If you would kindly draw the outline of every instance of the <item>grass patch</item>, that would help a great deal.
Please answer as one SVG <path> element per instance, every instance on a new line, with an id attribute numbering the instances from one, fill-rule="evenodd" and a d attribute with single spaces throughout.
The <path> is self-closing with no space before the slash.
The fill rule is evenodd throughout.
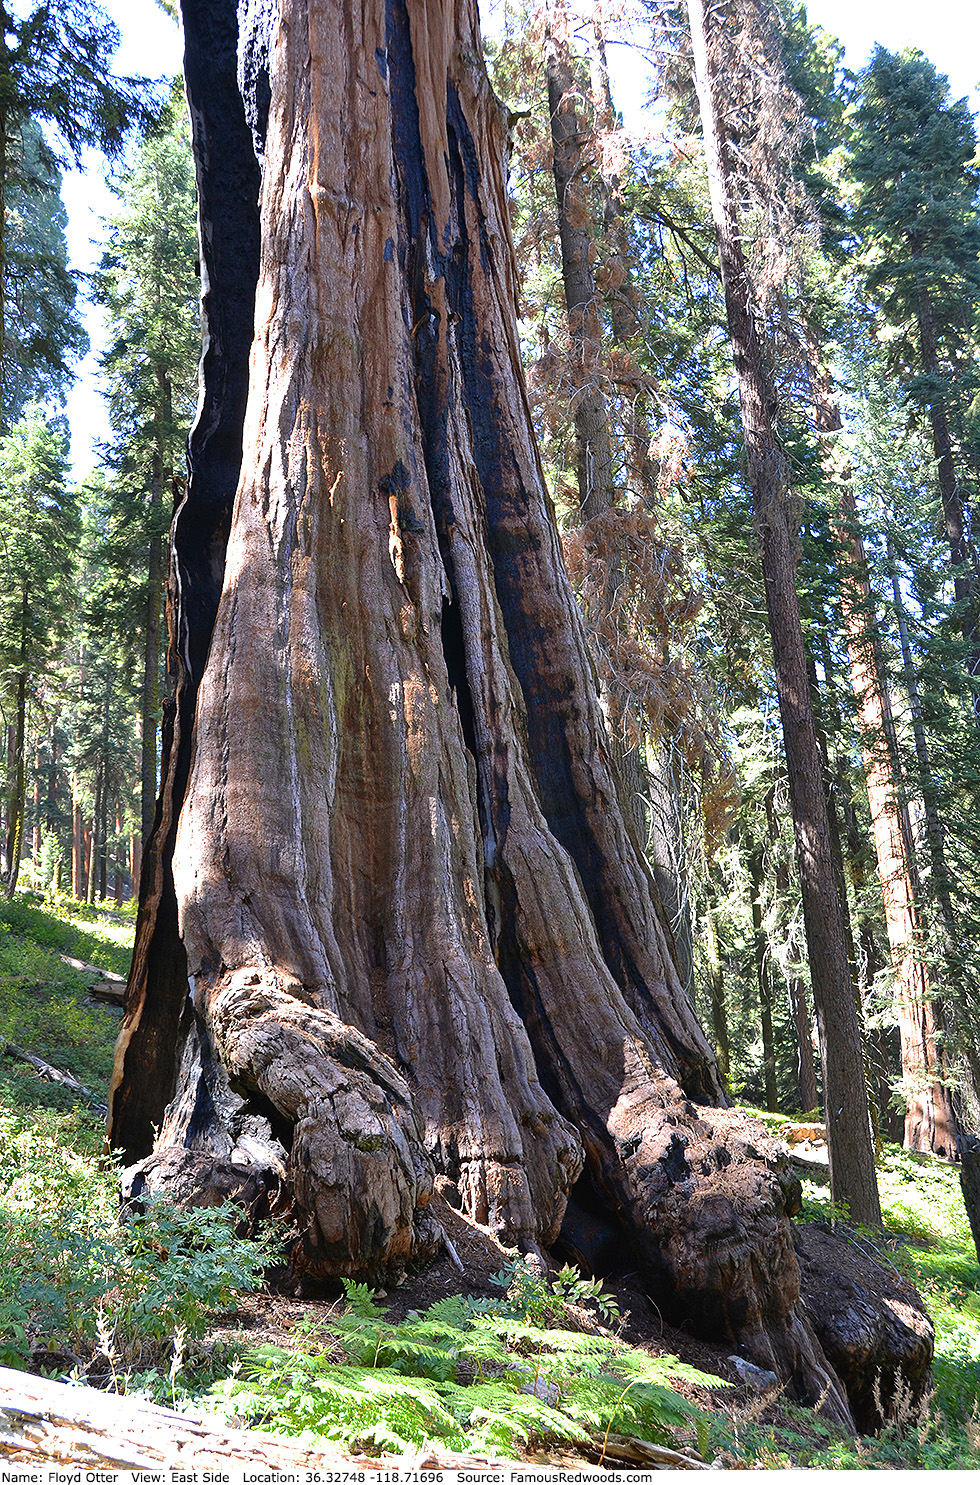
<path id="1" fill-rule="evenodd" d="M 125 976 L 128 971 L 134 927 L 131 916 L 89 908 L 73 902 L 43 903 L 23 894 L 10 901 L 0 898 L 0 1036 L 70 1074 L 102 1100 L 110 1074 L 120 1013 L 118 1008 L 94 1003 L 88 993 L 91 977 L 63 962 L 60 955 L 65 954 Z M 79 1096 L 57 1084 L 44 1082 L 27 1064 L 0 1056 L 0 1104 L 7 1109 L 68 1110 L 77 1103 Z"/>

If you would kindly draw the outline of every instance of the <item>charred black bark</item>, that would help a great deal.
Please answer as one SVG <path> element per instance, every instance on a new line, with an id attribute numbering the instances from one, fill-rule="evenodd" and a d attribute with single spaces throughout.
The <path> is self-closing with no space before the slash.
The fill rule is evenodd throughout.
<path id="1" fill-rule="evenodd" d="M 164 705 L 160 791 L 151 834 L 144 848 L 136 942 L 110 1098 L 109 1141 L 131 1162 L 148 1154 L 174 1088 L 188 993 L 186 957 L 179 933 L 172 867 L 177 820 L 188 780 L 194 707 L 220 596 L 231 511 L 240 471 L 255 293 L 259 264 L 259 169 L 239 82 L 239 31 L 235 0 L 182 0 L 185 44 L 185 80 L 197 169 L 204 339 L 202 374 L 204 396 L 188 446 L 189 478 L 187 492 L 174 516 L 168 602 L 170 637 L 168 668 L 173 693 Z M 261 118 L 261 106 L 251 109 L 257 123 Z"/>

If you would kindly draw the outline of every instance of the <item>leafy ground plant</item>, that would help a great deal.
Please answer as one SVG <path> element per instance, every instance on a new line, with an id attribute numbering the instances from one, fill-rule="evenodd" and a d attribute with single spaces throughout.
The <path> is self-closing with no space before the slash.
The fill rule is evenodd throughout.
<path id="1" fill-rule="evenodd" d="M 274 1253 L 269 1239 L 245 1239 L 236 1235 L 242 1212 L 232 1205 L 181 1213 L 163 1202 L 150 1202 L 126 1223 L 119 1223 L 115 1172 L 99 1157 L 93 1132 L 80 1112 L 67 1115 L 50 1112 L 42 1117 L 11 1113 L 0 1116 L 0 1362 L 17 1366 L 48 1351 L 54 1357 L 74 1356 L 80 1364 L 101 1351 L 111 1365 L 129 1366 L 153 1359 L 176 1333 L 189 1339 L 202 1335 L 213 1312 L 227 1308 L 237 1294 L 256 1288 Z"/>
<path id="2" fill-rule="evenodd" d="M 347 1309 L 308 1326 L 296 1351 L 266 1345 L 247 1353 L 240 1373 L 213 1388 L 210 1401 L 257 1425 L 291 1434 L 313 1434 L 350 1447 L 361 1445 L 401 1452 L 437 1441 L 449 1449 L 514 1455 L 536 1440 L 596 1446 L 612 1430 L 670 1443 L 669 1429 L 695 1422 L 700 1412 L 669 1385 L 678 1376 L 708 1386 L 719 1382 L 671 1358 L 656 1358 L 612 1336 L 552 1328 L 548 1319 L 565 1304 L 570 1285 L 579 1303 L 583 1284 L 600 1307 L 608 1298 L 570 1270 L 554 1285 L 513 1265 L 497 1278 L 509 1288 L 499 1302 L 449 1296 L 398 1323 L 390 1321 L 366 1286 L 346 1283 Z"/>

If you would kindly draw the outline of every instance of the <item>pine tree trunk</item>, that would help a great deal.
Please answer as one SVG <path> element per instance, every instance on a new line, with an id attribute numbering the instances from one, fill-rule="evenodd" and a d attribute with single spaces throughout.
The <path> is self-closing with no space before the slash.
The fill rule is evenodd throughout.
<path id="1" fill-rule="evenodd" d="M 19 663 L 14 689 L 15 719 L 13 729 L 13 753 L 8 811 L 7 859 L 8 863 L 7 898 L 13 898 L 17 887 L 23 841 L 26 783 L 25 754 L 26 738 L 27 686 L 27 594 L 25 589 L 22 596 L 21 615 L 21 637 Z"/>
<path id="2" fill-rule="evenodd" d="M 844 489 L 836 535 L 846 557 L 839 570 L 852 686 L 858 709 L 858 724 L 877 862 L 894 973 L 906 1098 L 905 1147 L 955 1158 L 957 1148 L 955 1118 L 949 1089 L 942 1080 L 944 1071 L 937 1035 L 940 1014 L 934 1001 L 925 959 L 909 852 L 895 780 L 898 765 L 891 705 L 874 642 L 874 623 L 863 542 L 856 526 L 856 509 L 851 491 Z M 841 425 L 836 416 L 822 419 L 826 423 Z"/>
<path id="3" fill-rule="evenodd" d="M 72 894 L 76 900 L 83 901 L 85 896 L 85 857 L 84 824 L 81 806 L 78 797 L 78 780 L 73 776 L 72 839 Z"/>
<path id="4" fill-rule="evenodd" d="M 653 881 L 620 811 L 604 725 L 538 459 L 521 372 L 504 166 L 505 121 L 486 81 L 474 5 L 390 0 L 386 16 L 320 0 L 283 0 L 273 36 L 259 283 L 241 469 L 216 616 L 212 568 L 189 573 L 191 522 L 215 516 L 227 466 L 206 474 L 192 453 L 190 486 L 173 535 L 180 585 L 172 591 L 178 694 L 156 823 L 143 868 L 141 917 L 112 1094 L 112 1140 L 132 1157 L 146 1154 L 159 1121 L 157 1151 L 128 1176 L 131 1191 L 221 1169 L 260 1189 L 284 1181 L 300 1234 L 293 1265 L 313 1276 L 368 1273 L 427 1255 L 442 1239 L 429 1205 L 433 1183 L 508 1242 L 532 1253 L 556 1237 L 570 1186 L 611 1213 L 661 1307 L 738 1345 L 846 1421 L 847 1405 L 802 1316 L 787 1213 L 797 1189 L 756 1126 L 748 1143 L 725 1101 L 714 1058 L 681 988 L 661 929 Z M 233 0 L 184 0 L 187 76 L 199 166 L 207 286 L 224 224 L 210 215 L 207 172 L 228 166 L 206 124 L 218 109 L 231 120 L 236 53 Z M 218 373 L 231 380 L 236 364 L 218 326 Z M 215 402 L 234 413 L 235 387 Z M 240 103 L 228 147 L 241 139 Z"/>
<path id="5" fill-rule="evenodd" d="M 807 1114 L 817 1111 L 820 1105 L 812 1041 L 812 1024 L 806 996 L 806 984 L 798 975 L 790 974 L 788 981 L 788 994 L 797 1047 L 797 1080 L 801 1112 Z"/>
<path id="6" fill-rule="evenodd" d="M 98 886 L 100 855 L 102 848 L 102 840 L 100 830 L 103 813 L 103 763 L 101 758 L 96 769 L 95 787 L 91 829 L 88 842 L 86 895 L 85 900 L 90 905 L 94 905 Z"/>
<path id="7" fill-rule="evenodd" d="M 809 963 L 820 1036 L 833 1199 L 847 1204 L 854 1220 L 877 1226 L 881 1221 L 864 1069 L 861 1030 L 850 981 L 840 899 L 835 880 L 819 754 L 810 699 L 795 577 L 796 555 L 786 509 L 788 482 L 786 458 L 774 435 L 772 416 L 775 400 L 752 312 L 753 296 L 742 247 L 722 117 L 721 86 L 710 58 L 709 28 L 703 0 L 687 0 L 712 202 L 746 443 L 749 483 L 753 492 L 756 526 L 759 536 L 803 900 Z"/>
<path id="8" fill-rule="evenodd" d="M 901 647 L 904 680 L 909 700 L 920 791 L 922 795 L 931 872 L 930 887 L 939 921 L 931 926 L 939 929 L 939 939 L 950 989 L 950 1011 L 964 1024 L 962 1041 L 966 1067 L 961 1088 L 952 1100 L 961 1165 L 960 1177 L 962 1193 L 977 1252 L 980 1258 L 980 1141 L 974 1131 L 980 1126 L 976 1089 L 978 1085 L 976 1030 L 969 1011 L 969 999 L 963 995 L 953 896 L 953 883 L 946 856 L 944 823 L 939 811 L 936 780 L 931 766 L 896 557 L 890 538 L 886 536 L 886 550 Z"/>
<path id="9" fill-rule="evenodd" d="M 583 135 L 576 107 L 577 94 L 568 40 L 570 21 L 565 0 L 558 0 L 547 11 L 544 47 L 563 280 L 568 326 L 573 388 L 572 416 L 576 434 L 580 517 L 586 521 L 609 510 L 616 495 L 601 354 L 602 330 L 592 264 L 593 246 L 580 181 L 583 164 Z"/>
<path id="10" fill-rule="evenodd" d="M 933 384 L 928 399 L 929 415 L 943 516 L 950 549 L 950 562 L 954 583 L 954 596 L 961 609 L 961 632 L 969 647 L 966 663 L 968 674 L 976 681 L 980 675 L 980 606 L 978 602 L 975 558 L 970 546 L 967 514 L 958 478 L 945 400 L 940 390 L 943 380 L 931 296 L 927 286 L 920 277 L 917 292 L 917 313 L 923 371 Z M 973 693 L 974 711 L 980 710 L 980 686 Z M 921 252 L 913 245 L 913 258 Z"/>
<path id="11" fill-rule="evenodd" d="M 796 1043 L 797 1079 L 801 1113 L 811 1113 L 819 1109 L 820 1103 L 813 1049 L 813 1029 L 805 981 L 800 978 L 793 967 L 800 959 L 799 926 L 795 916 L 790 928 L 786 950 L 788 999 Z M 779 900 L 788 901 L 790 893 L 789 868 L 785 858 L 777 857 L 775 876 L 775 889 Z M 775 845 L 777 830 L 774 808 L 767 810 L 770 840 Z"/>
<path id="12" fill-rule="evenodd" d="M 709 882 L 708 894 L 705 906 L 705 949 L 708 967 L 712 1022 L 719 1072 L 727 1087 L 730 1074 L 731 1055 L 725 995 L 724 973 L 719 946 L 714 906 Z"/>
<path id="13" fill-rule="evenodd" d="M 671 931 L 678 974 L 686 993 L 692 997 L 694 958 L 689 896 L 687 892 L 681 812 L 674 772 L 669 761 L 669 743 L 651 743 L 647 749 L 646 787 L 649 795 L 649 854 L 659 895 Z"/>
<path id="14" fill-rule="evenodd" d="M 35 744 L 33 799 L 31 845 L 32 867 L 36 870 L 40 862 L 42 842 L 42 783 L 41 779 L 42 759 L 40 739 Z"/>
<path id="15" fill-rule="evenodd" d="M 89 885 L 91 877 L 93 855 L 94 833 L 91 825 L 83 822 L 83 850 L 82 901 L 89 902 Z"/>
<path id="16" fill-rule="evenodd" d="M 768 1111 L 775 1112 L 778 1106 L 772 1012 L 772 987 L 769 962 L 768 941 L 764 926 L 763 895 L 764 876 L 762 854 L 754 849 L 749 852 L 747 864 L 750 887 L 751 913 L 753 928 L 753 951 L 762 1036 L 765 1103 Z"/>
<path id="17" fill-rule="evenodd" d="M 830 750 L 824 719 L 824 704 L 813 656 L 807 655 L 807 667 L 817 740 L 821 761 L 828 822 L 830 851 L 841 909 L 845 945 L 854 1004 L 858 1012 L 870 1120 L 875 1150 L 880 1147 L 881 1135 L 877 1106 L 873 1092 L 873 1078 L 868 1040 L 863 1021 L 857 946 L 854 934 L 847 892 L 841 825 L 837 803 L 839 794 L 843 794 L 839 768 L 832 768 Z M 831 701 L 832 722 L 835 736 L 840 732 L 840 713 L 833 698 L 834 672 L 828 637 L 828 627 L 825 622 L 821 628 L 822 650 L 826 698 Z"/>

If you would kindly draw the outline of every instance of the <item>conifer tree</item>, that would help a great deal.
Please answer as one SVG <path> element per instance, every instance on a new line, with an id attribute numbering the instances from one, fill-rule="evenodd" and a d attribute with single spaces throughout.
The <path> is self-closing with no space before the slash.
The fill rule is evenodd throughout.
<path id="1" fill-rule="evenodd" d="M 35 120 L 25 118 L 9 140 L 6 200 L 6 246 L 4 298 L 8 308 L 2 379 L 6 397 L 7 421 L 16 422 L 31 400 L 60 399 L 72 374 L 70 367 L 88 350 L 88 340 L 76 309 L 77 283 L 69 269 L 65 231 L 68 217 L 61 199 L 61 172 Z"/>
<path id="2" fill-rule="evenodd" d="M 162 597 L 165 572 L 164 536 L 183 481 L 184 449 L 194 405 L 200 338 L 196 270 L 197 239 L 193 169 L 184 97 L 177 91 L 144 137 L 133 164 L 122 178 L 120 211 L 110 220 L 107 248 L 95 281 L 95 298 L 107 311 L 112 339 L 102 360 L 114 436 L 106 456 L 113 471 L 111 486 L 114 510 L 104 559 L 116 576 L 120 607 L 129 609 L 125 626 L 141 676 L 141 829 L 144 839 L 152 825 L 156 788 Z"/>
<path id="3" fill-rule="evenodd" d="M 16 890 L 24 833 L 28 704 L 39 690 L 71 612 L 77 516 L 74 498 L 67 486 L 67 441 L 64 433 L 49 425 L 39 407 L 34 406 L 0 443 L 0 538 L 5 579 L 0 587 L 0 663 L 12 730 L 11 766 L 8 781 L 7 839 L 6 844 L 8 897 Z"/>
<path id="4" fill-rule="evenodd" d="M 713 6 L 710 16 L 701 0 L 688 0 L 695 74 L 704 136 L 710 195 L 716 230 L 745 436 L 748 480 L 753 492 L 756 528 L 759 534 L 801 880 L 812 985 L 820 1027 L 832 1189 L 837 1200 L 847 1201 L 856 1221 L 880 1222 L 859 1020 L 852 991 L 840 897 L 834 871 L 820 757 L 809 691 L 795 574 L 796 560 L 787 460 L 776 429 L 777 394 L 760 324 L 758 305 L 766 299 L 763 278 L 751 276 L 743 245 L 746 237 L 743 197 L 737 186 L 729 123 L 731 90 L 746 79 L 765 78 L 767 108 L 751 119 L 758 166 L 773 166 L 790 186 L 781 162 L 787 114 L 777 106 L 780 94 L 788 107 L 793 102 L 783 79 L 781 55 L 763 4 Z M 774 256 L 787 255 L 788 197 L 770 191 L 766 198 L 774 233 L 769 245 Z"/>
<path id="5" fill-rule="evenodd" d="M 980 223 L 977 216 L 977 135 L 965 100 L 951 101 L 947 81 L 921 53 L 910 50 L 896 56 L 879 47 L 861 78 L 862 97 L 855 115 L 851 168 L 859 189 L 853 222 L 862 239 L 867 264 L 866 285 L 897 334 L 890 347 L 890 361 L 910 399 L 928 419 L 962 632 L 968 643 L 966 665 L 971 676 L 980 676 L 980 605 L 976 554 L 970 532 L 970 496 L 980 469 L 969 407 L 979 388 L 975 307 L 980 290 Z"/>
<path id="6" fill-rule="evenodd" d="M 78 161 L 85 146 L 96 146 L 109 155 L 117 155 L 129 127 L 141 110 L 141 88 L 134 79 L 113 78 L 110 71 L 112 56 L 118 44 L 118 30 L 95 0 L 45 0 L 15 9 L 5 0 L 0 5 L 0 367 L 5 354 L 6 202 L 12 142 L 27 119 L 49 125 L 71 158 Z M 0 387 L 0 416 L 4 416 L 4 397 Z"/>

